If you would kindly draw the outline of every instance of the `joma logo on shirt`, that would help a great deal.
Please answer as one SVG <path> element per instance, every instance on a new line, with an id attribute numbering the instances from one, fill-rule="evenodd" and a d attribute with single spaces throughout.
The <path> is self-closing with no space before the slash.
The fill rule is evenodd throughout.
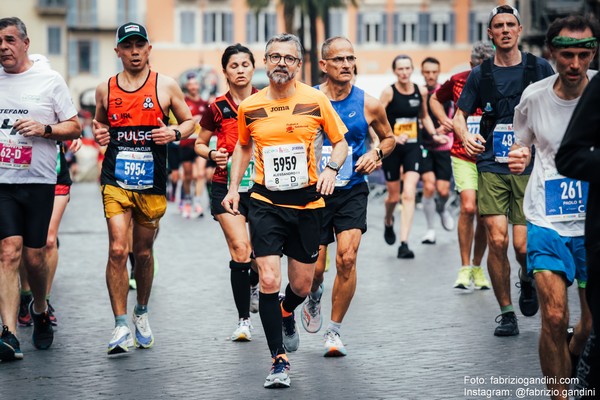
<path id="1" fill-rule="evenodd" d="M 279 106 L 275 107 L 271 107 L 270 113 L 271 112 L 284 111 L 289 110 L 289 107 L 287 106 Z"/>

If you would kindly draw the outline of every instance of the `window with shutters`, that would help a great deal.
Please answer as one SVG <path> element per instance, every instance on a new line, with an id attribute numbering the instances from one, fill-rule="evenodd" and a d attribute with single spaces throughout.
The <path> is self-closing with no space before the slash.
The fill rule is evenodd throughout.
<path id="1" fill-rule="evenodd" d="M 276 13 L 274 12 L 265 11 L 257 13 L 251 11 L 246 16 L 246 24 L 247 42 L 250 44 L 261 44 L 265 43 L 273 36 L 277 33 L 276 20 Z"/>
<path id="2" fill-rule="evenodd" d="M 417 12 L 403 12 L 395 15 L 394 34 L 394 43 L 417 43 L 418 39 L 418 31 L 417 29 L 419 17 Z"/>
<path id="3" fill-rule="evenodd" d="M 387 42 L 387 17 L 386 13 L 380 12 L 366 12 L 358 14 L 358 22 L 357 26 L 358 32 L 358 44 L 374 44 L 378 43 L 381 44 Z"/>
<path id="4" fill-rule="evenodd" d="M 203 41 L 205 44 L 220 43 L 225 43 L 230 44 L 233 40 L 233 15 L 231 12 L 215 11 L 209 11 L 204 13 L 203 24 Z"/>
<path id="5" fill-rule="evenodd" d="M 346 13 L 344 9 L 330 9 L 328 15 L 329 13 L 329 23 L 327 27 L 326 26 L 327 32 L 326 37 L 346 36 L 346 27 L 344 23 L 346 19 Z"/>
<path id="6" fill-rule="evenodd" d="M 137 4 L 138 0 L 117 0 L 117 22 L 119 26 L 128 22 L 139 22 L 138 19 Z"/>
<path id="7" fill-rule="evenodd" d="M 180 43 L 185 44 L 192 44 L 196 43 L 196 12 L 191 10 L 184 11 L 180 11 L 179 32 L 179 37 Z"/>
<path id="8" fill-rule="evenodd" d="M 471 11 L 469 15 L 469 41 L 472 43 L 478 41 L 484 41 L 488 39 L 487 30 L 488 26 L 487 23 L 489 15 L 489 11 Z"/>
<path id="9" fill-rule="evenodd" d="M 445 12 L 436 12 L 431 14 L 430 19 L 430 31 L 429 33 L 430 43 L 453 43 L 453 20 L 454 14 L 449 10 Z"/>
<path id="10" fill-rule="evenodd" d="M 98 40 L 92 39 L 71 39 L 69 42 L 69 49 L 68 53 L 69 63 L 69 76 L 75 76 L 79 74 L 91 74 L 98 77 L 99 71 L 99 44 Z"/>
<path id="11" fill-rule="evenodd" d="M 61 28 L 56 26 L 49 26 L 48 29 L 48 49 L 47 53 L 50 55 L 60 55 L 62 47 L 61 44 Z"/>

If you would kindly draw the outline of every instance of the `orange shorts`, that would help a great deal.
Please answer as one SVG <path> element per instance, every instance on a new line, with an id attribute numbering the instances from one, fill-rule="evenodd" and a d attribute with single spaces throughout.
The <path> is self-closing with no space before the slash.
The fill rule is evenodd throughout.
<path id="1" fill-rule="evenodd" d="M 150 229 L 158 229 L 160 219 L 165 213 L 167 205 L 166 196 L 158 194 L 144 194 L 126 190 L 116 186 L 108 185 L 102 185 L 101 189 L 103 200 L 105 218 L 109 219 L 114 216 L 122 214 L 131 209 L 134 220 L 139 224 Z"/>

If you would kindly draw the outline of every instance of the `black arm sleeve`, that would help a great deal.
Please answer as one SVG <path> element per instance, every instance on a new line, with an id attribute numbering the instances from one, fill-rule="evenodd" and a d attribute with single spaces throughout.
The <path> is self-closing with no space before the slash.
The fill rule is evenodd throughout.
<path id="1" fill-rule="evenodd" d="M 597 74 L 590 82 L 584 92 L 573 114 L 555 159 L 558 172 L 565 176 L 589 182 L 600 183 L 600 111 L 600 74 Z"/>

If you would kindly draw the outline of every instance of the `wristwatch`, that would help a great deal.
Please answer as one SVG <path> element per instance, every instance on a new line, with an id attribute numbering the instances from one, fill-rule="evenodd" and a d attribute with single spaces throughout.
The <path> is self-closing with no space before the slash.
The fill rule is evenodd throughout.
<path id="1" fill-rule="evenodd" d="M 181 132 L 177 129 L 173 129 L 173 130 L 175 133 L 175 141 L 177 141 L 181 140 Z"/>
<path id="2" fill-rule="evenodd" d="M 50 125 L 45 125 L 44 128 L 44 132 L 43 136 L 44 138 L 48 138 L 52 133 L 52 126 Z"/>
<path id="3" fill-rule="evenodd" d="M 377 154 L 378 158 L 377 162 L 378 161 L 379 161 L 383 159 L 383 153 L 381 149 L 377 147 L 375 147 L 375 150 Z"/>
<path id="4" fill-rule="evenodd" d="M 339 165 L 335 162 L 334 161 L 330 161 L 326 164 L 326 168 L 327 167 L 333 170 L 337 173 L 338 173 L 340 169 Z"/>

